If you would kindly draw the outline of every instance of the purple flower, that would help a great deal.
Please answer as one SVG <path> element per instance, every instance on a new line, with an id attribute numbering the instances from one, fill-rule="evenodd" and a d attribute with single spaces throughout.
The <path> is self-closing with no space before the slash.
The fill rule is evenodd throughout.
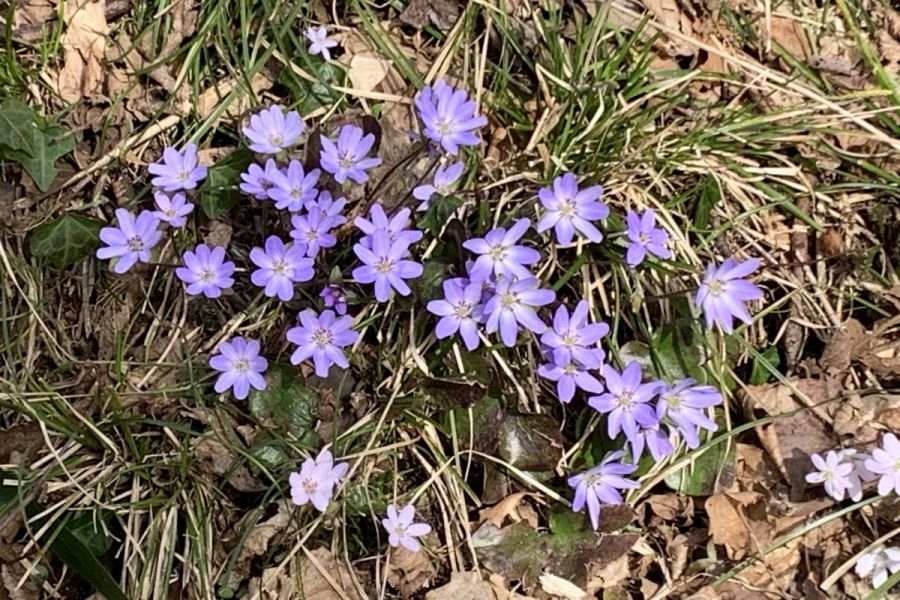
<path id="1" fill-rule="evenodd" d="M 659 420 L 667 420 L 674 424 L 678 434 L 684 439 L 687 446 L 693 449 L 700 445 L 699 430 L 701 428 L 711 431 L 717 431 L 717 424 L 706 413 L 706 409 L 722 404 L 723 400 L 721 394 L 716 388 L 706 385 L 697 385 L 695 380 L 688 378 L 678 382 L 673 386 L 662 391 L 656 409 Z"/>
<path id="2" fill-rule="evenodd" d="M 310 201 L 316 199 L 318 192 L 315 187 L 321 172 L 317 168 L 306 174 L 301 163 L 296 160 L 291 160 L 285 172 L 276 169 L 270 173 L 273 186 L 268 190 L 268 195 L 275 203 L 276 208 L 297 212 L 303 209 L 305 204 Z"/>
<path id="3" fill-rule="evenodd" d="M 886 433 L 882 439 L 882 447 L 873 449 L 870 458 L 865 461 L 865 466 L 870 472 L 879 476 L 878 493 L 884 496 L 893 492 L 900 495 L 900 440 L 892 433 Z"/>
<path id="4" fill-rule="evenodd" d="M 889 574 L 892 575 L 900 570 L 900 548 L 894 547 L 876 547 L 876 548 L 861 555 L 855 566 L 855 570 L 858 576 L 862 578 L 867 578 L 871 576 L 871 582 L 873 587 L 878 588 L 887 581 Z"/>
<path id="5" fill-rule="evenodd" d="M 760 260 L 752 258 L 740 263 L 730 257 L 721 266 L 709 265 L 695 299 L 695 305 L 702 307 L 708 328 L 712 328 L 715 322 L 723 332 L 730 334 L 733 330 L 733 316 L 748 324 L 752 323 L 752 319 L 744 303 L 761 298 L 764 294 L 759 287 L 743 278 L 757 269 Z"/>
<path id="6" fill-rule="evenodd" d="M 609 455 L 597 466 L 582 473 L 569 478 L 567 484 L 575 489 L 575 493 L 572 506 L 573 511 L 579 512 L 587 505 L 592 525 L 595 530 L 599 528 L 601 504 L 614 505 L 623 504 L 623 498 L 618 490 L 625 489 L 636 489 L 640 487 L 638 483 L 622 476 L 633 473 L 637 469 L 637 465 L 623 464 L 617 461 L 624 455 L 624 451 L 618 451 Z"/>
<path id="7" fill-rule="evenodd" d="M 298 142 L 306 127 L 297 111 L 289 111 L 286 115 L 282 106 L 274 105 L 266 109 L 264 109 L 250 117 L 250 126 L 241 129 L 250 142 L 249 147 L 253 152 L 264 154 L 276 154 L 292 146 Z"/>
<path id="8" fill-rule="evenodd" d="M 488 232 L 484 238 L 476 238 L 465 241 L 463 247 L 479 255 L 469 273 L 471 279 L 475 281 L 484 281 L 493 273 L 498 277 L 517 278 L 523 279 L 534 277 L 525 266 L 537 263 L 541 259 L 539 251 L 520 245 L 515 245 L 528 229 L 531 223 L 529 219 L 519 219 L 508 231 L 504 228 L 496 228 Z"/>
<path id="9" fill-rule="evenodd" d="M 200 244 L 192 251 L 184 252 L 182 259 L 185 266 L 176 268 L 176 276 L 186 284 L 186 292 L 191 295 L 202 294 L 208 298 L 216 298 L 221 296 L 222 290 L 233 286 L 234 280 L 231 276 L 235 270 L 234 262 L 225 261 L 225 249 L 218 246 L 211 249 L 204 244 Z"/>
<path id="10" fill-rule="evenodd" d="M 573 360 L 590 369 L 596 369 L 601 367 L 605 358 L 605 352 L 601 349 L 595 347 L 596 343 L 610 331 L 608 325 L 602 322 L 591 324 L 587 323 L 590 308 L 586 300 L 579 301 L 570 317 L 568 310 L 564 305 L 560 305 L 555 312 L 552 330 L 548 330 L 541 336 L 541 343 L 548 349 L 554 363 L 559 366 L 565 366 Z"/>
<path id="11" fill-rule="evenodd" d="M 817 471 L 807 474 L 805 478 L 808 483 L 822 483 L 827 494 L 838 501 L 842 501 L 846 493 L 852 488 L 851 477 L 855 466 L 849 461 L 845 461 L 842 455 L 834 451 L 828 451 L 824 458 L 818 454 L 810 455 L 811 460 Z"/>
<path id="12" fill-rule="evenodd" d="M 324 513 L 333 494 L 333 489 L 345 476 L 349 468 L 349 464 L 345 462 L 336 464 L 330 451 L 322 450 L 316 459 L 308 458 L 302 463 L 300 471 L 291 473 L 289 477 L 292 503 L 301 507 L 310 501 L 316 509 Z"/>
<path id="13" fill-rule="evenodd" d="M 313 260 L 305 257 L 306 249 L 302 246 L 295 245 L 285 246 L 284 242 L 277 236 L 272 235 L 266 240 L 264 249 L 256 247 L 251 250 L 250 259 L 259 268 L 252 273 L 251 280 L 254 285 L 264 288 L 264 292 L 267 297 L 277 297 L 283 301 L 289 301 L 294 295 L 293 283 L 309 281 L 314 277 Z"/>
<path id="14" fill-rule="evenodd" d="M 128 271 L 137 261 L 150 262 L 152 248 L 162 239 L 162 233 L 159 229 L 160 221 L 149 211 L 143 211 L 135 218 L 129 211 L 119 208 L 115 212 L 118 223 L 118 227 L 105 227 L 100 230 L 99 237 L 107 246 L 99 248 L 96 252 L 97 258 L 103 260 L 114 258 L 118 258 L 113 268 L 114 272 L 122 274 Z"/>
<path id="15" fill-rule="evenodd" d="M 477 104 L 469 99 L 465 91 L 451 87 L 441 79 L 432 86 L 423 88 L 416 98 L 415 103 L 424 126 L 424 133 L 429 138 L 442 146 L 445 151 L 455 156 L 459 153 L 459 146 L 472 146 L 480 143 L 480 138 L 473 132 L 487 124 L 487 117 L 476 115 Z"/>
<path id="16" fill-rule="evenodd" d="M 161 162 L 151 163 L 148 167 L 148 171 L 155 176 L 151 181 L 152 185 L 168 192 L 194 189 L 206 176 L 208 171 L 207 167 L 198 165 L 197 148 L 195 144 L 190 143 L 185 145 L 183 153 L 179 153 L 174 147 L 165 147 Z"/>
<path id="17" fill-rule="evenodd" d="M 589 398 L 589 405 L 597 411 L 608 415 L 608 435 L 613 439 L 623 430 L 628 440 L 633 442 L 637 434 L 638 424 L 651 428 L 659 422 L 649 401 L 659 393 L 662 383 L 656 382 L 642 384 L 642 370 L 639 363 L 633 361 L 620 373 L 608 365 L 602 369 L 608 393 Z"/>
<path id="18" fill-rule="evenodd" d="M 398 511 L 394 503 L 387 506 L 387 518 L 383 519 L 382 523 L 389 535 L 389 544 L 393 547 L 402 546 L 412 552 L 418 552 L 422 547 L 416 538 L 426 535 L 431 531 L 430 525 L 423 523 L 414 523 L 415 511 L 413 505 L 408 505 Z"/>
<path id="19" fill-rule="evenodd" d="M 305 246 L 307 255 L 314 258 L 322 248 L 332 248 L 336 243 L 336 238 L 330 231 L 341 222 L 342 217 L 325 217 L 318 206 L 313 206 L 306 215 L 296 215 L 292 217 L 291 222 L 294 228 L 290 234 L 297 242 Z"/>
<path id="20" fill-rule="evenodd" d="M 447 280 L 443 282 L 444 299 L 430 301 L 427 305 L 427 310 L 433 314 L 442 317 L 438 322 L 434 333 L 438 339 L 443 339 L 458 332 L 469 351 L 475 350 L 480 344 L 477 326 L 482 317 L 483 308 L 481 304 L 482 287 L 480 283 L 470 283 L 467 279 L 461 278 Z"/>
<path id="21" fill-rule="evenodd" d="M 419 241 L 423 236 L 421 231 L 408 228 L 411 212 L 408 208 L 400 209 L 389 221 L 381 204 L 374 204 L 370 210 L 370 220 L 358 216 L 353 222 L 364 234 L 359 243 L 366 248 L 372 249 L 372 236 L 376 230 L 384 230 L 391 243 L 398 242 L 409 246 Z"/>
<path id="22" fill-rule="evenodd" d="M 579 190 L 576 176 L 572 173 L 567 173 L 553 180 L 553 189 L 543 188 L 537 194 L 546 211 L 537 226 L 537 232 L 543 232 L 554 227 L 557 240 L 560 244 L 570 244 L 576 231 L 592 242 L 596 243 L 602 241 L 603 235 L 591 222 L 604 219 L 609 215 L 609 208 L 598 200 L 604 193 L 603 187 L 598 185 L 583 190 Z"/>
<path id="23" fill-rule="evenodd" d="M 848 462 L 853 465 L 853 470 L 848 477 L 850 485 L 847 491 L 848 495 L 853 501 L 857 501 L 861 500 L 863 493 L 863 486 L 865 482 L 869 482 L 879 479 L 879 475 L 870 471 L 865 464 L 871 457 L 869 454 L 849 448 L 839 450 L 838 454 L 842 461 Z"/>
<path id="24" fill-rule="evenodd" d="M 538 370 L 539 375 L 549 380 L 557 382 L 557 392 L 560 402 L 569 403 L 574 396 L 576 387 L 591 393 L 600 393 L 604 391 L 603 385 L 580 364 L 573 362 L 568 362 L 564 364 L 552 363 L 541 365 Z"/>
<path id="25" fill-rule="evenodd" d="M 381 164 L 381 158 L 365 158 L 375 143 L 375 136 L 371 134 L 364 135 L 363 129 L 353 125 L 344 125 L 340 130 L 336 144 L 325 136 L 321 136 L 322 149 L 320 153 L 320 164 L 323 169 L 334 175 L 335 182 L 343 184 L 348 178 L 358 183 L 365 183 L 368 179 L 367 170 Z"/>
<path id="26" fill-rule="evenodd" d="M 489 334 L 499 330 L 501 339 L 506 346 L 511 347 L 515 346 L 518 334 L 518 326 L 521 325 L 537 334 L 543 333 L 547 328 L 546 324 L 538 317 L 533 307 L 543 306 L 555 301 L 555 293 L 551 289 L 538 289 L 539 281 L 532 277 L 516 281 L 502 279 L 497 282 L 493 295 L 487 302 L 483 310 L 487 317 L 485 329 Z"/>
<path id="27" fill-rule="evenodd" d="M 334 200 L 330 192 L 326 190 L 321 190 L 315 200 L 310 200 L 305 203 L 305 207 L 307 212 L 315 206 L 321 210 L 324 217 L 335 217 L 335 227 L 346 223 L 346 218 L 341 214 L 347 202 L 346 198 L 342 197 Z"/>
<path id="28" fill-rule="evenodd" d="M 671 253 L 666 246 L 670 235 L 663 229 L 655 227 L 656 215 L 652 209 L 648 209 L 641 215 L 629 210 L 626 215 L 627 227 L 627 234 L 631 242 L 628 247 L 626 255 L 627 264 L 631 267 L 636 267 L 644 260 L 648 252 L 662 259 L 667 259 L 671 257 Z"/>
<path id="29" fill-rule="evenodd" d="M 309 27 L 306 32 L 306 37 L 310 44 L 308 50 L 309 54 L 313 55 L 317 54 L 321 54 L 325 60 L 331 60 L 331 55 L 329 49 L 338 46 L 337 42 L 329 38 L 326 27 Z"/>
<path id="30" fill-rule="evenodd" d="M 190 214 L 194 209 L 194 205 L 186 201 L 185 195 L 180 192 L 175 193 L 171 196 L 159 191 L 154 191 L 154 200 L 157 210 L 153 212 L 153 216 L 173 227 L 179 228 L 184 226 L 187 221 L 186 216 Z"/>
<path id="31" fill-rule="evenodd" d="M 354 245 L 354 252 L 364 265 L 353 269 L 354 282 L 366 284 L 374 282 L 375 298 L 380 302 L 385 302 L 389 300 L 392 288 L 405 297 L 412 292 L 404 280 L 420 277 L 423 272 L 423 266 L 415 261 L 403 259 L 408 253 L 408 245 L 399 240 L 390 243 L 386 230 L 377 229 L 372 236 L 372 249 L 367 248 L 360 243 Z"/>
<path id="32" fill-rule="evenodd" d="M 637 462 L 643 454 L 645 447 L 649 450 L 652 457 L 657 462 L 674 452 L 674 448 L 669 438 L 657 422 L 653 425 L 645 426 L 639 423 L 637 427 L 637 432 L 634 437 L 628 440 L 632 461 Z"/>
<path id="33" fill-rule="evenodd" d="M 274 177 L 275 173 L 282 174 L 275 160 L 270 158 L 266 162 L 264 168 L 255 163 L 249 165 L 247 172 L 240 174 L 242 181 L 239 187 L 241 191 L 254 197 L 259 200 L 267 200 L 272 199 L 270 193 L 274 185 Z"/>
<path id="34" fill-rule="evenodd" d="M 330 366 L 334 364 L 345 369 L 349 366 L 349 362 L 341 349 L 356 342 L 359 336 L 358 332 L 351 330 L 352 318 L 347 316 L 336 318 L 334 311 L 326 310 L 319 315 L 308 308 L 299 314 L 300 325 L 287 331 L 287 340 L 299 346 L 290 357 L 292 364 L 297 365 L 311 357 L 314 361 L 316 376 L 326 377 Z"/>
<path id="35" fill-rule="evenodd" d="M 464 162 L 457 162 L 446 167 L 438 167 L 435 172 L 432 184 L 426 184 L 418 186 L 413 190 L 413 196 L 417 199 L 422 201 L 416 210 L 421 211 L 427 210 L 430 200 L 435 193 L 441 196 L 448 196 L 455 188 L 458 181 L 464 170 L 465 166 Z"/>
<path id="36" fill-rule="evenodd" d="M 320 296 L 323 299 L 325 307 L 332 308 L 340 315 L 344 315 L 347 313 L 346 292 L 341 286 L 334 284 L 329 284 L 321 291 Z"/>
<path id="37" fill-rule="evenodd" d="M 264 390 L 268 384 L 261 374 L 268 368 L 268 361 L 263 357 L 259 356 L 260 348 L 259 342 L 238 336 L 228 341 L 222 342 L 217 346 L 218 353 L 210 358 L 209 363 L 211 368 L 222 373 L 217 379 L 214 388 L 217 393 L 222 393 L 229 389 L 233 389 L 234 396 L 239 400 L 245 399 L 248 395 L 251 387 L 260 390 Z"/>

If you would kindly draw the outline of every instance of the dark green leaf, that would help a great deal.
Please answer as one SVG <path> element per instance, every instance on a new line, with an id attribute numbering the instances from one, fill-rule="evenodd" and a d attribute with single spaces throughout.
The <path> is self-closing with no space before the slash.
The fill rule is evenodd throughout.
<path id="1" fill-rule="evenodd" d="M 241 148 L 237 150 L 227 157 L 219 161 L 209 169 L 207 177 L 200 189 L 201 198 L 200 203 L 202 209 L 208 218 L 215 219 L 219 217 L 236 205 L 241 196 L 238 186 L 240 182 L 240 174 L 245 171 L 254 158 L 253 154 L 250 150 Z"/>
<path id="2" fill-rule="evenodd" d="M 109 551 L 112 542 L 110 538 L 99 523 L 95 521 L 95 515 L 90 512 L 84 512 L 70 519 L 66 524 L 66 528 L 98 558 L 103 556 Z M 110 514 L 106 513 L 103 518 L 108 518 Z"/>
<path id="3" fill-rule="evenodd" d="M 128 600 L 115 580 L 87 545 L 74 533 L 69 528 L 68 522 L 59 532 L 50 545 L 51 552 L 69 568 L 83 578 L 108 600 Z"/>
<path id="4" fill-rule="evenodd" d="M 441 231 L 455 211 L 458 208 L 464 203 L 461 198 L 454 196 L 443 197 L 438 195 L 434 195 L 424 215 L 417 222 L 418 226 L 435 236 L 439 235 Z"/>
<path id="5" fill-rule="evenodd" d="M 513 466 L 526 471 L 549 471 L 555 468 L 561 456 L 563 444 L 558 422 L 548 414 L 530 414 L 524 415 L 507 416 L 500 424 L 498 454 L 507 462 Z"/>
<path id="6" fill-rule="evenodd" d="M 40 190 L 47 191 L 58 173 L 54 165 L 57 159 L 72 151 L 75 146 L 75 141 L 71 136 L 61 137 L 65 133 L 65 129 L 57 126 L 52 126 L 43 131 L 35 127 L 31 127 L 31 148 L 28 152 L 19 150 L 6 152 L 6 157 L 20 163 L 32 178 Z"/>
<path id="7" fill-rule="evenodd" d="M 761 385 L 768 382 L 772 376 L 772 366 L 777 370 L 780 363 L 780 358 L 777 347 L 771 346 L 761 353 L 759 358 L 754 360 L 749 383 L 752 385 Z M 767 366 L 763 361 L 767 361 L 771 367 Z"/>
<path id="8" fill-rule="evenodd" d="M 310 82 L 300 78 L 287 70 L 283 70 L 279 78 L 279 83 L 289 88 L 299 103 L 297 107 L 302 114 L 306 114 L 324 106 L 330 106 L 341 96 L 330 89 L 329 85 L 342 85 L 345 80 L 345 72 L 337 63 L 329 62 L 319 62 L 311 60 L 308 67 L 316 76 L 317 81 Z"/>
<path id="9" fill-rule="evenodd" d="M 14 98 L 9 98 L 0 103 L 0 145 L 14 151 L 22 151 L 30 155 L 33 151 L 32 133 L 36 128 L 34 124 L 36 116 L 34 112 L 29 106 Z"/>
<path id="10" fill-rule="evenodd" d="M 287 365 L 275 364 L 266 372 L 267 388 L 262 391 L 252 390 L 248 399 L 250 412 L 259 420 L 274 428 L 289 432 L 302 443 L 312 447 L 318 439 L 318 435 L 312 430 L 316 419 L 316 409 L 318 405 L 318 395 L 306 385 L 295 369 Z"/>
<path id="11" fill-rule="evenodd" d="M 659 377 L 672 381 L 692 377 L 700 381 L 706 381 L 705 373 L 700 366 L 705 360 L 705 347 L 700 336 L 695 330 L 697 320 L 687 319 L 677 319 L 661 327 L 654 337 L 653 344 L 660 370 Z"/>
<path id="12" fill-rule="evenodd" d="M 699 229 L 707 229 L 709 221 L 709 216 L 716 205 L 721 199 L 721 191 L 716 177 L 709 175 L 704 178 L 701 184 L 701 194 L 695 210 L 694 225 Z"/>
<path id="13" fill-rule="evenodd" d="M 43 224 L 35 229 L 31 234 L 29 245 L 32 255 L 48 259 L 55 267 L 64 268 L 71 266 L 100 246 L 99 233 L 103 222 L 73 214 L 66 214 L 56 220 Z"/>

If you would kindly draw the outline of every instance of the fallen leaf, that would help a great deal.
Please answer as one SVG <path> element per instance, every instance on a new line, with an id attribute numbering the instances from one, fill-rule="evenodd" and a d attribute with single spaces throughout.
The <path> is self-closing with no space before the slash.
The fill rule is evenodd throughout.
<path id="1" fill-rule="evenodd" d="M 352 56 L 347 73 L 353 88 L 364 92 L 375 90 L 386 77 L 392 66 L 392 62 L 379 57 L 375 52 L 369 51 L 365 51 Z"/>
<path id="2" fill-rule="evenodd" d="M 448 31 L 454 24 L 460 15 L 459 3 L 455 0 L 411 0 L 399 16 L 401 21 L 418 29 L 425 29 L 430 23 L 442 31 Z"/>
<path id="3" fill-rule="evenodd" d="M 753 492 L 730 492 L 714 495 L 707 499 L 705 507 L 709 520 L 710 533 L 715 544 L 725 546 L 729 559 L 739 560 L 763 547 L 770 538 L 769 528 L 765 518 L 765 497 L 761 494 Z"/>
<path id="4" fill-rule="evenodd" d="M 425 600 L 495 600 L 496 598 L 491 584 L 483 580 L 480 574 L 474 571 L 462 572 L 456 571 L 451 573 L 450 582 L 425 594 Z"/>
<path id="5" fill-rule="evenodd" d="M 515 523 L 524 520 L 534 528 L 538 527 L 537 515 L 532 510 L 528 511 L 520 507 L 525 499 L 525 498 L 531 495 L 524 492 L 518 492 L 508 496 L 495 505 L 486 509 L 479 511 L 479 524 L 488 521 L 492 522 L 496 527 L 502 527 L 506 518 Z M 526 502 L 523 506 L 529 508 Z"/>
<path id="6" fill-rule="evenodd" d="M 403 547 L 391 548 L 389 566 L 387 575 L 388 583 L 399 592 L 400 596 L 405 598 L 414 596 L 417 592 L 427 587 L 437 574 L 437 569 L 428 554 L 424 552 L 411 552 Z"/>
<path id="7" fill-rule="evenodd" d="M 308 552 L 301 562 L 299 578 L 296 583 L 298 593 L 292 598 L 301 598 L 305 600 L 363 600 L 353 583 L 351 572 L 345 564 L 337 562 L 331 552 L 323 548 L 319 548 Z M 329 577 L 335 585 L 329 582 Z"/>
<path id="8" fill-rule="evenodd" d="M 620 584 L 628 579 L 631 575 L 629 571 L 628 558 L 628 554 L 623 554 L 613 561 L 605 565 L 599 565 L 591 569 L 588 578 L 587 592 L 593 597 L 597 590 L 610 588 Z"/>
<path id="9" fill-rule="evenodd" d="M 215 433 L 209 433 L 196 438 L 191 441 L 192 456 L 195 458 L 200 470 L 218 476 L 227 476 L 227 482 L 240 492 L 256 492 L 266 489 L 265 485 L 253 476 L 245 464 L 237 463 L 237 459 L 229 449 L 214 437 Z"/>
<path id="10" fill-rule="evenodd" d="M 810 53 L 809 44 L 805 35 L 805 28 L 801 25 L 799 21 L 793 18 L 772 15 L 770 19 L 770 31 L 772 41 L 784 48 L 790 55 L 801 61 L 805 61 Z"/>
<path id="11" fill-rule="evenodd" d="M 109 30 L 105 15 L 105 0 L 68 0 L 65 5 L 65 18 L 66 28 L 60 40 L 64 52 L 63 65 L 56 77 L 56 88 L 61 97 L 68 102 L 75 102 L 98 91 L 103 80 L 104 69 L 101 62 L 104 58 Z"/>
<path id="12" fill-rule="evenodd" d="M 231 240 L 233 232 L 233 227 L 219 220 L 215 220 L 210 223 L 210 231 L 204 235 L 204 241 L 208 246 L 213 247 L 219 246 L 227 248 Z"/>
<path id="13" fill-rule="evenodd" d="M 693 35 L 692 20 L 680 8 L 676 0 L 642 0 L 647 9 L 660 23 L 673 30 L 678 31 L 688 37 Z M 667 54 L 672 57 L 684 57 L 696 55 L 697 48 L 685 42 L 670 37 L 664 47 Z"/>
<path id="14" fill-rule="evenodd" d="M 648 497 L 646 501 L 655 515 L 666 521 L 671 521 L 677 518 L 690 517 L 693 513 L 693 502 L 691 498 L 685 496 L 673 494 L 656 494 Z"/>
<path id="15" fill-rule="evenodd" d="M 570 581 L 552 574 L 544 574 L 539 577 L 541 588 L 545 593 L 568 600 L 585 600 L 588 596 L 588 592 L 578 586 Z"/>

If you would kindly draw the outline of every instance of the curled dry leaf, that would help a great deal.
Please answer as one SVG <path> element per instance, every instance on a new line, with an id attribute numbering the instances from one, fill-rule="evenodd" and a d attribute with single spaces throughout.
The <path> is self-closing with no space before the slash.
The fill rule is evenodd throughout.
<path id="1" fill-rule="evenodd" d="M 218 476 L 227 476 L 227 482 L 240 492 L 255 492 L 263 490 L 267 487 L 252 475 L 245 464 L 236 464 L 237 460 L 231 451 L 210 433 L 193 439 L 191 443 L 192 453 L 202 471 Z"/>
<path id="2" fill-rule="evenodd" d="M 62 99 L 68 102 L 75 102 L 98 91 L 103 80 L 104 69 L 101 63 L 104 57 L 109 29 L 105 14 L 105 0 L 68 0 L 65 5 L 66 29 L 60 39 L 64 52 L 63 66 L 55 78 L 56 88 Z"/>
<path id="3" fill-rule="evenodd" d="M 388 583 L 399 592 L 401 597 L 411 597 L 428 586 L 437 574 L 437 569 L 428 553 L 424 552 L 411 552 L 403 547 L 391 548 L 387 575 Z"/>
<path id="4" fill-rule="evenodd" d="M 234 563 L 234 568 L 229 572 L 228 585 L 233 589 L 237 589 L 241 583 L 249 578 L 252 561 L 257 557 L 261 556 L 267 552 L 274 538 L 288 527 L 291 518 L 292 506 L 289 500 L 283 499 L 278 502 L 278 509 L 276 514 L 268 520 L 255 524 L 243 540 L 237 557 Z"/>
<path id="5" fill-rule="evenodd" d="M 481 575 L 475 571 L 453 572 L 449 583 L 426 593 L 425 600 L 497 600 L 492 585 L 482 579 Z"/>
<path id="6" fill-rule="evenodd" d="M 566 600 L 584 600 L 589 597 L 588 592 L 570 581 L 552 574 L 547 573 L 540 576 L 539 580 L 541 588 L 544 592 L 552 596 L 562 598 Z"/>
<path id="7" fill-rule="evenodd" d="M 363 600 L 353 582 L 353 577 L 348 567 L 344 563 L 339 563 L 327 549 L 319 548 L 308 552 L 301 562 L 299 577 L 295 584 L 298 588 L 297 593 L 293 598 L 301 598 L 305 600 Z"/>
<path id="8" fill-rule="evenodd" d="M 538 523 L 537 514 L 525 500 L 530 494 L 523 492 L 518 492 L 508 496 L 495 505 L 486 509 L 479 511 L 479 524 L 488 521 L 492 522 L 496 527 L 502 527 L 507 518 L 513 523 L 517 523 L 524 520 L 533 528 L 538 528 Z"/>

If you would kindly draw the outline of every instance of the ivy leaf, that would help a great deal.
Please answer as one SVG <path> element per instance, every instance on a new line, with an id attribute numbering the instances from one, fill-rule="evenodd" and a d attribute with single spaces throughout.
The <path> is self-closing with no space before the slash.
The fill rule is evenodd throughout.
<path id="1" fill-rule="evenodd" d="M 241 174 L 253 160 L 254 156 L 252 152 L 247 149 L 238 149 L 227 157 L 219 161 L 209 169 L 207 177 L 200 189 L 201 197 L 200 204 L 203 211 L 209 219 L 215 219 L 221 216 L 237 204 L 241 194 L 238 188 Z"/>
<path id="2" fill-rule="evenodd" d="M 65 128 L 58 126 L 52 126 L 43 131 L 35 127 L 31 130 L 31 151 L 27 152 L 19 150 L 6 152 L 7 157 L 20 163 L 32 178 L 41 191 L 46 191 L 56 176 L 57 172 L 54 164 L 57 159 L 74 150 L 75 142 L 71 136 L 65 137 L 58 137 L 65 133 Z"/>
<path id="3" fill-rule="evenodd" d="M 13 151 L 23 151 L 32 154 L 32 132 L 35 128 L 34 123 L 36 115 L 30 107 L 15 98 L 9 98 L 0 103 L 0 146 L 4 146 Z"/>
<path id="4" fill-rule="evenodd" d="M 66 214 L 58 219 L 41 225 L 32 232 L 29 244 L 32 255 L 48 259 L 55 267 L 64 268 L 71 266 L 100 246 L 99 232 L 103 224 L 99 221 L 78 215 Z"/>

